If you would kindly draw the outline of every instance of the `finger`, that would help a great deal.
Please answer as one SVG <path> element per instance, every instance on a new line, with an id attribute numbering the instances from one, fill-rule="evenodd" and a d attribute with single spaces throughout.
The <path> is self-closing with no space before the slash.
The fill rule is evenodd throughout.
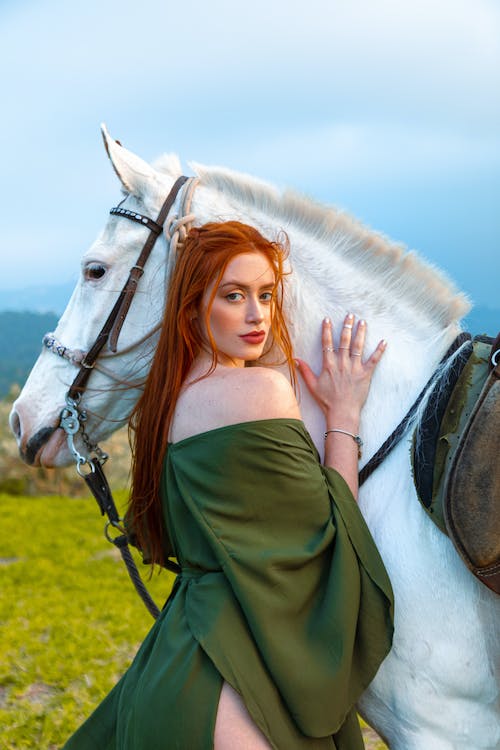
<path id="1" fill-rule="evenodd" d="M 379 343 L 374 351 L 366 362 L 365 366 L 373 370 L 377 365 L 380 361 L 387 347 L 387 341 L 383 339 Z"/>
<path id="2" fill-rule="evenodd" d="M 339 347 L 339 351 L 340 355 L 342 355 L 344 359 L 348 358 L 350 350 L 351 341 L 354 317 L 352 313 L 348 313 L 345 318 L 343 325 L 340 336 Z"/>
<path id="3" fill-rule="evenodd" d="M 351 356 L 357 359 L 361 362 L 365 341 L 366 333 L 366 323 L 364 320 L 360 320 L 357 325 L 355 334 L 351 342 L 351 346 L 350 351 Z"/>
<path id="4" fill-rule="evenodd" d="M 295 361 L 297 365 L 299 372 L 303 379 L 309 391 L 313 393 L 315 389 L 317 381 L 317 377 L 307 363 L 300 359 L 296 358 Z"/>
<path id="5" fill-rule="evenodd" d="M 331 322 L 329 318 L 324 318 L 322 325 L 322 340 L 323 362 L 324 367 L 331 363 L 333 355 L 334 350 L 333 343 L 332 326 Z"/>

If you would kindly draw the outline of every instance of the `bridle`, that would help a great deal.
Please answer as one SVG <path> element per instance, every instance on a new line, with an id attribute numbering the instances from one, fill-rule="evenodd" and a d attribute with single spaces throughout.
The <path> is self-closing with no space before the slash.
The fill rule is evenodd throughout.
<path id="1" fill-rule="evenodd" d="M 128 278 L 104 324 L 91 347 L 82 361 L 79 370 L 68 392 L 69 398 L 75 399 L 83 393 L 95 363 L 104 346 L 109 342 L 109 349 L 116 353 L 118 338 L 136 292 L 138 283 L 144 272 L 144 267 L 152 251 L 156 241 L 163 231 L 163 225 L 171 209 L 179 191 L 188 178 L 181 175 L 175 182 L 161 208 L 156 221 L 137 212 L 119 207 L 111 208 L 110 214 L 125 218 L 145 226 L 149 229 L 149 234 L 136 262 L 130 270 Z"/>
<path id="2" fill-rule="evenodd" d="M 92 443 L 85 429 L 86 411 L 80 408 L 80 402 L 93 370 L 97 368 L 97 361 L 107 344 L 112 355 L 123 354 L 149 338 L 159 329 L 157 325 L 138 341 L 117 353 L 117 343 L 147 261 L 150 256 L 156 241 L 163 231 L 166 220 L 181 189 L 189 179 L 182 175 L 174 183 L 155 220 L 138 212 L 116 206 L 109 211 L 111 215 L 127 219 L 147 228 L 149 233 L 135 264 L 131 267 L 128 277 L 112 309 L 88 352 L 71 350 L 56 339 L 53 334 L 46 334 L 43 340 L 44 347 L 80 367 L 65 397 L 66 405 L 60 414 L 60 427 L 65 431 L 69 448 L 75 460 L 78 473 L 83 477 L 98 503 L 102 515 L 106 514 L 108 518 L 105 528 L 105 537 L 119 549 L 133 583 L 136 589 L 153 617 L 158 617 L 160 611 L 145 588 L 129 549 L 129 535 L 119 514 L 102 466 L 108 457 L 96 443 Z M 74 443 L 74 437 L 78 432 L 89 451 L 89 457 L 81 455 Z M 179 565 L 167 559 L 165 566 L 175 573 L 179 573 Z M 111 527 L 119 531 L 118 536 L 111 536 Z M 88 473 L 82 470 L 86 464 L 89 468 Z"/>

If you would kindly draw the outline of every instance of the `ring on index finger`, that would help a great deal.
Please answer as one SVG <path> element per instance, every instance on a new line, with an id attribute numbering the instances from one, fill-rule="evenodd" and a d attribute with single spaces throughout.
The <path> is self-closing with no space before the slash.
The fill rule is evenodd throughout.
<path id="1" fill-rule="evenodd" d="M 351 329 L 353 328 L 353 325 L 352 324 L 344 323 L 343 326 L 344 328 Z"/>
<path id="2" fill-rule="evenodd" d="M 334 350 L 335 349 L 331 346 L 328 346 L 323 348 L 323 352 L 333 352 Z"/>

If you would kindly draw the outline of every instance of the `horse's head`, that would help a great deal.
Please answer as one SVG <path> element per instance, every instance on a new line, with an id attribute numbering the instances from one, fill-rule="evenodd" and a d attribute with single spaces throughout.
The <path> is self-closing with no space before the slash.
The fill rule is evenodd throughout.
<path id="1" fill-rule="evenodd" d="M 78 370 L 75 363 L 89 350 L 114 304 L 149 234 L 147 227 L 112 214 L 103 230 L 82 258 L 80 278 L 52 339 L 41 353 L 10 415 L 10 425 L 17 439 L 21 456 L 28 464 L 48 466 L 65 465 L 72 459 L 66 445 L 66 435 L 59 427 L 61 411 L 65 405 L 65 396 Z M 104 438 L 125 422 L 136 400 L 151 358 L 162 313 L 165 285 L 167 242 L 162 232 L 156 241 L 119 337 L 116 353 L 105 347 L 91 376 L 81 403 L 88 415 L 85 429 L 93 442 Z M 113 140 L 103 125 L 102 132 L 107 152 L 125 194 L 121 207 L 155 219 L 180 170 L 177 157 L 163 157 L 154 168 Z M 88 452 L 78 441 L 78 435 L 75 442 L 84 453 Z"/>

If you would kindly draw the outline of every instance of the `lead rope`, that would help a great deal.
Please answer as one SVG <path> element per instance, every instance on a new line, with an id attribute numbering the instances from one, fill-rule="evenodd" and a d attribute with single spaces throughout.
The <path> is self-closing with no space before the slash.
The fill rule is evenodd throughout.
<path id="1" fill-rule="evenodd" d="M 114 545 L 119 551 L 133 585 L 150 613 L 155 620 L 159 615 L 160 611 L 148 591 L 143 582 L 129 548 L 129 537 L 119 514 L 108 482 L 102 467 L 108 457 L 96 444 L 92 445 L 82 423 L 86 420 L 86 413 L 78 409 L 78 402 L 66 395 L 66 405 L 61 414 L 61 428 L 66 432 L 68 445 L 75 459 L 77 472 L 85 481 L 89 489 L 96 500 L 102 515 L 108 518 L 104 531 L 107 540 Z M 81 433 L 83 442 L 97 455 L 87 458 L 78 451 L 74 443 L 74 436 L 77 432 Z M 85 464 L 89 464 L 90 469 L 86 474 L 82 468 Z M 116 529 L 119 533 L 115 536 L 110 533 L 110 529 Z"/>
<path id="2" fill-rule="evenodd" d="M 115 545 L 120 553 L 130 578 L 137 592 L 143 601 L 146 607 L 154 619 L 158 618 L 160 611 L 143 582 L 129 548 L 129 537 L 123 522 L 120 518 L 106 477 L 103 471 L 101 463 L 96 457 L 91 459 L 94 470 L 84 476 L 87 485 L 97 501 L 102 515 L 106 514 L 108 518 L 105 528 L 105 535 L 108 541 Z M 111 535 L 110 529 L 115 529 L 120 533 L 116 536 Z"/>

